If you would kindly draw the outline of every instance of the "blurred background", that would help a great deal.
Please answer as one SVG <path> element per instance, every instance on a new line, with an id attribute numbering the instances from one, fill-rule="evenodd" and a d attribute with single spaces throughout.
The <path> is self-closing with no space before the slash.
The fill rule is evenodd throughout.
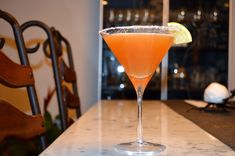
<path id="1" fill-rule="evenodd" d="M 168 74 L 165 78 L 168 80 L 167 95 L 167 99 L 202 99 L 204 89 L 212 82 L 218 82 L 226 86 L 228 85 L 228 63 L 229 17 L 229 0 L 199 0 L 195 1 L 181 0 L 169 0 L 169 21 L 177 22 L 186 26 L 192 34 L 193 42 L 188 44 L 176 46 L 170 49 L 168 57 Z M 103 26 L 105 27 L 132 25 L 162 25 L 163 7 L 163 0 L 105 0 L 104 3 L 104 9 Z M 133 87 L 124 71 L 123 67 L 119 64 L 106 44 L 103 41 L 103 54 L 102 58 L 103 62 L 102 69 L 102 99 L 132 99 L 136 97 Z M 144 96 L 145 99 L 160 99 L 161 83 L 161 68 L 159 67 L 156 72 L 146 89 Z"/>

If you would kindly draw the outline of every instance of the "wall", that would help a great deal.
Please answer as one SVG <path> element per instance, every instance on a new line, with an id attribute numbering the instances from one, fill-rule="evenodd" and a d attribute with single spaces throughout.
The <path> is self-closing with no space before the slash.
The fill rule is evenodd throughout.
<path id="1" fill-rule="evenodd" d="M 235 89 L 235 73 L 234 71 L 235 63 L 234 59 L 235 60 L 235 30 L 235 1 L 231 0 L 230 1 L 230 6 L 229 4 L 230 9 L 229 26 L 229 33 L 230 31 L 229 36 L 229 78 L 228 82 L 229 88 L 230 90 Z"/>
<path id="2" fill-rule="evenodd" d="M 1 9 L 12 14 L 18 21 L 21 24 L 29 20 L 40 20 L 50 26 L 55 26 L 70 42 L 72 47 L 78 82 L 79 93 L 81 100 L 82 108 L 82 112 L 84 112 L 93 104 L 98 100 L 98 65 L 99 49 L 98 51 L 99 43 L 98 39 L 99 21 L 99 0 L 49 0 L 51 1 L 43 0 L 22 0 L 20 1 L 8 0 L 6 1 L 0 1 L 0 9 Z M 36 87 L 41 107 L 43 104 L 43 98 L 46 97 L 48 88 L 54 88 L 54 83 L 50 61 L 44 56 L 41 49 L 36 53 L 30 55 L 30 62 L 33 67 L 36 80 Z M 12 41 L 12 33 L 7 24 L 2 20 L 0 20 L 0 35 L 6 37 L 7 37 L 7 44 L 3 49 L 8 56 L 18 62 L 19 60 L 15 50 L 14 41 Z M 33 46 L 34 43 L 43 41 L 46 37 L 45 33 L 38 28 L 33 28 L 24 32 L 25 39 L 29 46 Z M 1 99 L 5 94 L 10 101 L 21 103 L 21 102 L 25 103 L 24 99 L 25 95 L 24 91 L 20 91 L 19 95 L 20 98 L 13 97 L 12 91 L 0 85 L 0 97 Z M 51 111 L 57 110 L 56 106 L 50 106 Z M 56 99 L 54 95 L 52 104 L 56 102 Z M 25 108 L 25 106 L 21 106 Z"/>

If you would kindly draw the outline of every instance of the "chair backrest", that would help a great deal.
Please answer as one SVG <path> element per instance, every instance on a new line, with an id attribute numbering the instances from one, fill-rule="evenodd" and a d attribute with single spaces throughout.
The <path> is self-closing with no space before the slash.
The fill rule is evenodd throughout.
<path id="1" fill-rule="evenodd" d="M 66 65 L 61 56 L 62 56 L 62 49 L 61 42 L 62 40 L 59 35 L 54 29 L 49 27 L 44 23 L 40 21 L 30 21 L 23 23 L 21 26 L 21 30 L 23 31 L 31 27 L 38 27 L 42 29 L 46 32 L 48 38 L 49 39 L 45 40 L 44 47 L 44 49 L 47 49 L 48 44 L 49 46 L 49 52 L 45 50 L 45 54 L 51 59 L 54 77 L 55 83 L 55 87 L 57 98 L 59 108 L 59 112 L 61 124 L 62 131 L 64 131 L 69 125 L 68 108 L 76 108 L 77 112 L 77 117 L 80 117 L 81 113 L 80 108 L 80 100 L 78 94 L 76 80 L 76 76 L 75 71 L 73 66 L 73 62 L 71 62 L 72 58 L 71 47 L 69 46 L 66 47 L 68 51 L 69 62 L 69 66 Z M 64 82 L 68 82 L 72 84 L 73 92 L 71 93 L 67 87 L 63 85 Z M 36 48 L 32 51 L 36 50 L 35 51 L 39 48 Z M 64 43 L 67 45 L 69 44 Z"/>
<path id="2" fill-rule="evenodd" d="M 54 65 L 58 65 L 58 67 L 60 74 L 54 75 L 56 76 L 60 76 L 61 82 L 60 84 L 62 91 L 56 93 L 63 97 L 63 102 L 66 106 L 67 108 L 76 110 L 76 115 L 78 119 L 81 115 L 80 103 L 80 99 L 78 94 L 77 83 L 76 73 L 74 67 L 72 52 L 70 44 L 66 38 L 62 36 L 60 32 L 54 28 L 52 26 L 51 30 L 53 35 L 55 46 L 58 64 L 54 64 Z M 48 52 L 47 50 L 49 45 L 49 43 L 47 39 L 44 43 L 43 48 L 44 52 L 47 57 L 51 58 L 50 55 L 53 51 Z M 65 52 L 67 53 L 68 66 L 65 62 L 63 57 Z M 72 90 L 71 90 L 64 84 L 65 82 L 72 85 Z M 64 49 L 62 45 L 64 43 L 66 51 Z M 68 122 L 68 116 L 66 116 L 67 120 Z"/>
<path id="3" fill-rule="evenodd" d="M 4 19 L 5 21 L 9 23 L 13 31 L 16 44 L 20 59 L 21 64 L 17 64 L 10 60 L 4 53 L 0 51 L 0 83 L 8 87 L 15 88 L 25 87 L 27 89 L 27 93 L 29 100 L 32 112 L 33 115 L 37 115 L 37 117 L 31 117 L 24 115 L 18 110 L 13 107 L 8 103 L 4 101 L 1 101 L 0 106 L 0 114 L 1 118 L 0 122 L 1 128 L 0 127 L 1 135 L 1 139 L 5 138 L 9 136 L 21 138 L 30 138 L 34 136 L 37 136 L 45 131 L 43 126 L 40 109 L 35 88 L 34 82 L 34 78 L 32 70 L 29 63 L 23 38 L 21 30 L 19 25 L 17 21 L 13 16 L 6 12 L 0 10 L 0 18 Z M 46 149 L 46 144 L 44 136 L 41 136 L 40 139 L 41 150 Z M 32 126 L 33 130 L 22 126 L 18 124 L 21 123 L 28 124 L 29 127 Z M 0 42 L 0 48 L 4 47 L 4 38 L 1 38 Z M 6 119 L 8 115 L 4 113 L 6 108 L 9 111 L 8 114 L 9 119 Z M 10 130 L 12 127 L 13 129 L 15 125 L 18 129 L 14 129 Z M 31 123 L 28 121 L 35 121 L 35 123 Z M 12 117 L 19 117 L 17 120 Z M 35 128 L 39 128 L 38 129 L 37 133 Z M 10 112 L 15 113 L 9 115 Z M 2 129 L 5 127 L 5 130 Z"/>

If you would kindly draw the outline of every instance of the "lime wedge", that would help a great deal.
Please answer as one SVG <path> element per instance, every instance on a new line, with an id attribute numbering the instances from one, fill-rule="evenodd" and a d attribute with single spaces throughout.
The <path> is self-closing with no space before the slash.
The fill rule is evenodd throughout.
<path id="1" fill-rule="evenodd" d="M 175 38 L 174 40 L 174 44 L 182 44 L 192 42 L 192 37 L 189 31 L 186 27 L 181 24 L 174 22 L 169 22 L 168 25 L 168 27 L 172 27 L 172 31 L 170 30 L 172 34 L 173 34 Z"/>

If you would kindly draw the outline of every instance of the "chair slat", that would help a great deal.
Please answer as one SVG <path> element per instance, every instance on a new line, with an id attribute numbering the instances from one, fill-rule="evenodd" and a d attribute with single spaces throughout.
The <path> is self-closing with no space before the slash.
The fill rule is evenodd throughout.
<path id="1" fill-rule="evenodd" d="M 0 100 L 0 142 L 4 141 L 7 137 L 12 137 L 25 140 L 31 139 L 41 135 L 46 132 L 45 131 L 42 115 L 28 115 L 19 110 L 7 102 L 2 100 Z"/>
<path id="2" fill-rule="evenodd" d="M 9 59 L 1 50 L 0 53 L 0 82 L 9 87 L 13 87 L 14 88 L 27 86 L 35 84 L 34 83 L 34 79 L 32 73 L 32 69 L 23 65 L 17 64 Z"/>
<path id="3" fill-rule="evenodd" d="M 74 108 L 79 108 L 80 106 L 80 100 L 78 96 L 74 94 L 72 94 L 66 86 L 63 86 L 63 96 L 64 102 L 67 106 L 68 107 L 73 109 Z"/>
<path id="4" fill-rule="evenodd" d="M 74 70 L 68 67 L 62 58 L 60 58 L 60 66 L 61 74 L 63 78 L 63 80 L 65 80 L 67 82 L 73 83 L 71 82 L 76 82 L 76 74 Z"/>

